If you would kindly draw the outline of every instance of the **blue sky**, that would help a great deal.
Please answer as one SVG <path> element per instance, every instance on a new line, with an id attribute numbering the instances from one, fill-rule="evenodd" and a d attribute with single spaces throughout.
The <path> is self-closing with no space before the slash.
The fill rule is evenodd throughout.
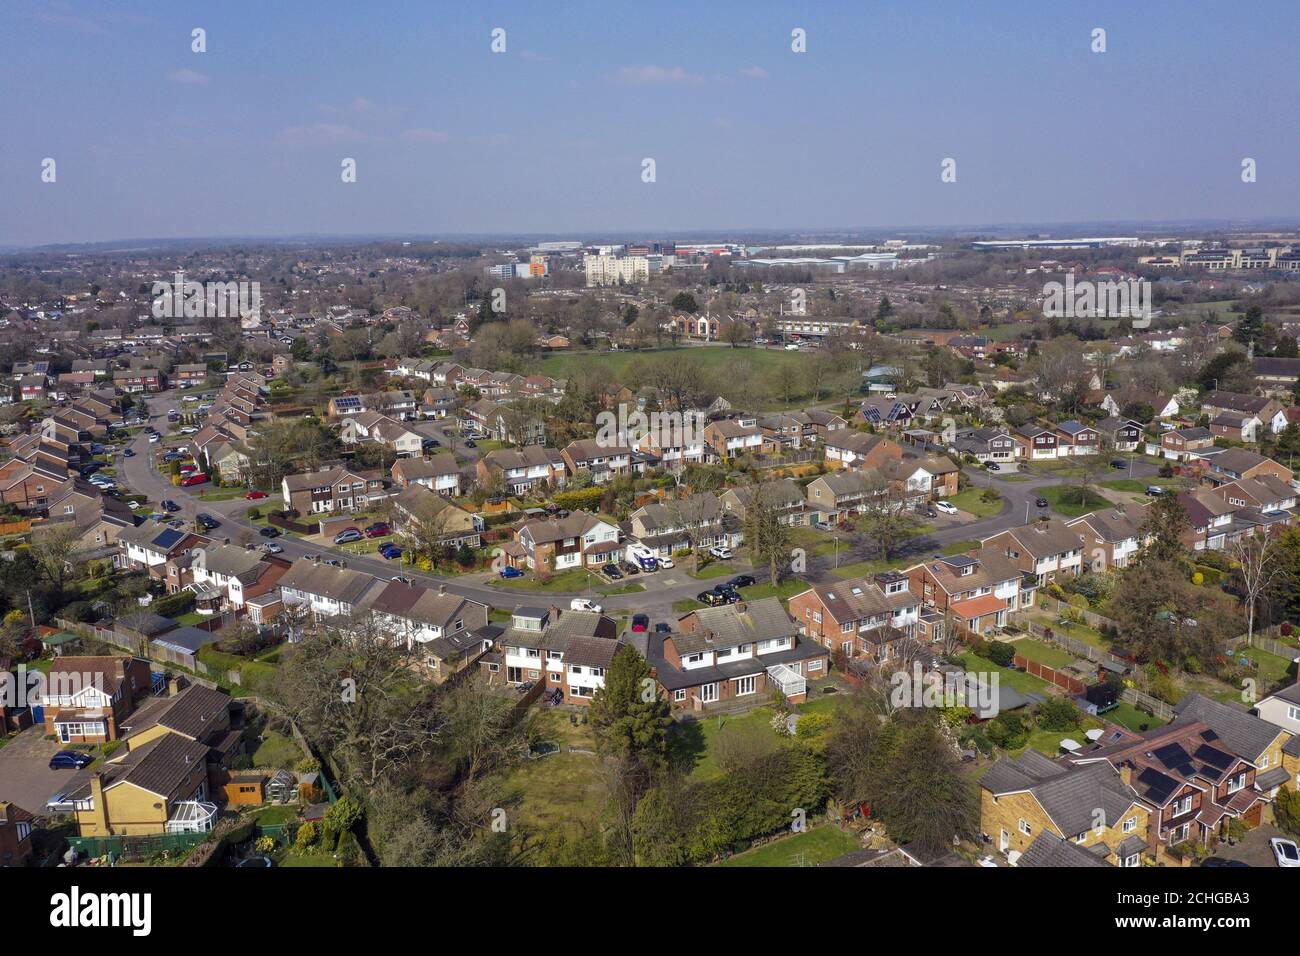
<path id="1" fill-rule="evenodd" d="M 670 239 L 674 231 L 1206 218 L 1243 220 L 1300 216 L 1300 131 L 1295 104 L 1300 72 L 1300 23 L 1293 0 L 1257 0 L 1240 9 L 1207 2 L 1000 2 L 632 3 L 188 2 L 7 0 L 0 9 L 0 46 L 8 90 L 0 105 L 0 243 L 28 244 L 146 237 L 374 233 L 636 233 Z M 357 159 L 358 182 L 340 182 L 342 158 Z M 940 161 L 957 160 L 957 183 L 940 182 Z M 1092 28 L 1106 29 L 1107 53 L 1090 52 Z M 1258 181 L 1241 183 L 1242 158 L 1257 160 Z M 194 27 L 207 30 L 207 53 L 190 52 Z M 39 181 L 44 157 L 57 161 L 57 183 Z M 492 28 L 506 29 L 506 53 L 490 52 Z M 807 53 L 792 53 L 790 32 L 806 29 Z M 640 181 L 645 156 L 656 160 L 656 182 Z"/>

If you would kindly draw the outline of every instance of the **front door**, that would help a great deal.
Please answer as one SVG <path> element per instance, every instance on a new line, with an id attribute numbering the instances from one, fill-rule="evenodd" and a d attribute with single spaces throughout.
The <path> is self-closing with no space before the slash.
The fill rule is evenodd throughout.
<path id="1" fill-rule="evenodd" d="M 58 725 L 60 740 L 64 743 L 68 743 L 70 740 L 70 736 L 67 724 L 60 724 Z"/>
<path id="2" fill-rule="evenodd" d="M 1005 830 L 1001 830 L 999 837 L 999 851 L 1005 853 L 1009 847 L 1009 833 Z"/>

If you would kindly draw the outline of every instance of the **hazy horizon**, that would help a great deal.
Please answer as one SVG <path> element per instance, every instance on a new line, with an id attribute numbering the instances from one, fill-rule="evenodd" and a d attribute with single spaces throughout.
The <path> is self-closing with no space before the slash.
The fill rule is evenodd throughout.
<path id="1" fill-rule="evenodd" d="M 0 10 L 0 37 L 11 79 L 0 168 L 0 246 L 358 237 L 445 237 L 932 232 L 1113 223 L 1278 223 L 1300 218 L 1300 127 L 1289 104 L 1299 73 L 1294 6 L 1266 0 L 1236 19 L 1209 5 L 1098 3 L 1083 9 L 1045 9 L 1021 0 L 974 12 L 966 3 L 940 2 L 873 9 L 854 4 L 820 3 L 807 12 L 765 1 L 729 8 L 668 2 L 653 11 L 576 2 L 558 10 L 511 3 L 411 10 L 329 1 L 295 9 L 238 1 L 207 10 L 158 4 L 16 0 Z M 192 29 L 206 30 L 207 53 L 191 52 Z M 941 182 L 941 161 L 956 159 L 957 182 Z M 357 182 L 339 178 L 344 158 L 357 160 Z M 793 28 L 806 30 L 806 53 L 791 52 Z M 42 160 L 57 161 L 56 182 L 41 182 Z M 1106 30 L 1106 53 L 1092 53 L 1092 30 Z M 492 29 L 505 29 L 505 53 L 492 53 Z M 1245 157 L 1258 164 L 1255 183 L 1240 178 Z M 641 181 L 646 157 L 655 160 L 655 182 Z"/>

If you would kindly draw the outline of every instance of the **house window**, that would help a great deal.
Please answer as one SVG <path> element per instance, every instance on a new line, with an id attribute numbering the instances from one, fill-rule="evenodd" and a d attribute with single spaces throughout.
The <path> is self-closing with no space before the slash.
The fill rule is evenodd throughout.
<path id="1" fill-rule="evenodd" d="M 1192 808 L 1192 798 L 1190 795 L 1175 804 L 1175 816 L 1184 814 L 1190 812 Z M 1186 824 L 1183 829 L 1186 830 Z"/>
<path id="2" fill-rule="evenodd" d="M 488 669 L 490 673 L 495 673 L 499 672 L 500 665 L 495 663 L 488 664 Z"/>
<path id="3" fill-rule="evenodd" d="M 1288 706 L 1288 719 L 1295 721 L 1300 721 L 1300 707 L 1294 706 Z"/>
<path id="4" fill-rule="evenodd" d="M 1123 863 L 1124 867 L 1136 867 L 1140 865 L 1140 861 L 1139 854 L 1132 854 L 1125 858 Z"/>
<path id="5" fill-rule="evenodd" d="M 756 678 L 752 676 L 740 678 L 735 680 L 735 696 L 745 696 L 755 693 L 756 685 Z"/>
<path id="6" fill-rule="evenodd" d="M 1227 791 L 1229 793 L 1235 793 L 1241 790 L 1245 785 L 1247 774 L 1243 772 L 1233 779 L 1229 781 Z"/>
<path id="7" fill-rule="evenodd" d="M 809 671 L 818 671 L 822 670 L 823 662 L 819 659 L 816 659 L 809 661 L 807 667 Z"/>
<path id="8" fill-rule="evenodd" d="M 1029 823 L 1025 819 L 1020 819 L 1018 823 L 1018 828 L 1022 834 L 1031 835 L 1032 829 Z"/>
<path id="9" fill-rule="evenodd" d="M 1122 828 L 1122 832 L 1129 833 L 1136 829 L 1136 818 L 1130 818 L 1123 821 Z"/>
<path id="10" fill-rule="evenodd" d="M 686 656 L 685 663 L 700 663 L 703 659 L 703 653 L 697 653 Z"/>
<path id="11" fill-rule="evenodd" d="M 676 702 L 684 702 L 686 699 L 687 693 L 685 689 L 678 689 L 673 692 L 673 700 Z"/>

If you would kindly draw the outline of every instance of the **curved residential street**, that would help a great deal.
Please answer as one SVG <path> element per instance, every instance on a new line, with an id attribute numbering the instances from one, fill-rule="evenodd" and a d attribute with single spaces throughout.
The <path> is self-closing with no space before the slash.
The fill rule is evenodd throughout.
<path id="1" fill-rule="evenodd" d="M 449 591 L 498 608 L 564 602 L 578 595 L 594 597 L 609 610 L 645 612 L 657 621 L 674 619 L 672 604 L 717 584 L 718 580 L 691 579 L 681 563 L 674 569 L 645 574 L 625 583 L 642 583 L 647 589 L 643 592 L 603 595 L 598 592 L 604 581 L 593 574 L 591 590 L 580 592 L 553 592 L 491 585 L 492 572 L 447 576 L 418 572 L 378 557 L 356 555 L 343 548 L 303 540 L 287 533 L 273 540 L 284 549 L 281 557 L 294 561 L 308 554 L 331 555 L 346 561 L 348 567 L 388 579 L 400 574 L 430 586 L 445 585 Z M 182 508 L 178 515 L 191 523 L 199 512 L 207 512 L 222 523 L 210 536 L 233 544 L 250 543 L 254 548 L 265 541 L 246 517 L 247 509 L 256 505 L 279 507 L 279 495 L 255 503 L 240 498 L 207 501 L 187 488 L 177 487 L 154 467 L 156 447 L 149 443 L 147 434 L 141 432 L 128 443 L 135 456 L 118 460 L 122 484 L 131 491 L 147 495 L 154 504 L 170 497 Z M 940 528 L 906 542 L 899 555 L 921 560 L 955 542 L 986 537 L 1034 518 L 1043 511 L 1033 505 L 1040 488 L 1060 482 L 1051 476 L 1004 480 L 978 469 L 967 468 L 967 474 L 978 488 L 990 483 L 1004 496 L 1000 514 L 984 519 L 940 518 Z M 146 399 L 151 425 L 165 426 L 169 409 L 180 409 L 182 392 L 169 389 Z M 833 558 L 811 555 L 802 578 L 812 583 L 835 579 Z M 838 565 L 850 564 L 868 556 L 848 544 L 839 556 Z M 1150 464 L 1134 463 L 1133 477 L 1143 477 L 1156 471 Z M 751 570 L 747 557 L 731 562 L 738 572 Z M 438 423 L 426 423 L 425 433 L 446 432 Z"/>

